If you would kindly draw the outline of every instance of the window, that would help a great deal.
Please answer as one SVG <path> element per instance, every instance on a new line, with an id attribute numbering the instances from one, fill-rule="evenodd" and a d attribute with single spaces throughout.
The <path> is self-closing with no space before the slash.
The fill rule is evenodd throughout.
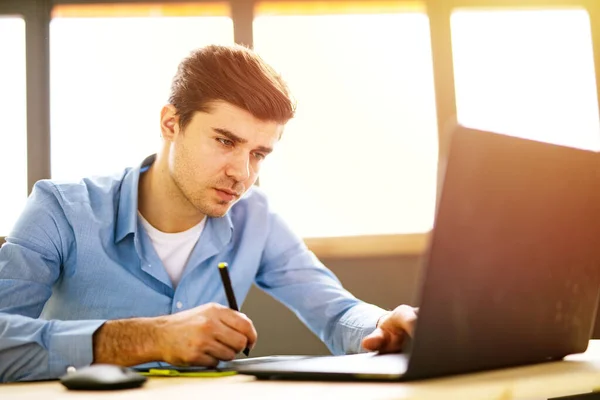
<path id="1" fill-rule="evenodd" d="M 233 27 L 227 4 L 197 3 L 167 4 L 125 4 L 58 6 L 53 9 L 53 18 L 50 25 L 51 123 L 52 179 L 71 180 L 93 175 L 113 173 L 138 164 L 147 156 L 158 151 L 160 144 L 159 120 L 161 107 L 167 103 L 170 84 L 180 61 L 194 49 L 210 43 L 233 44 Z"/>
<path id="2" fill-rule="evenodd" d="M 0 167 L 2 171 L 2 189 L 0 197 L 0 236 L 6 236 L 10 231 L 17 218 L 21 212 L 27 197 L 27 163 L 26 98 L 26 65 L 25 42 L 25 22 L 22 17 L 0 16 L 0 52 L 2 59 L 0 66 L 0 114 L 2 118 L 2 129 L 0 129 Z"/>
<path id="3" fill-rule="evenodd" d="M 257 4 L 254 26 L 254 48 L 283 75 L 298 103 L 296 116 L 288 125 L 280 143 L 261 170 L 260 183 L 277 209 L 297 233 L 304 237 L 323 237 L 426 232 L 432 227 L 435 198 L 437 155 L 437 129 L 428 16 L 420 6 L 403 6 L 395 2 L 373 2 L 360 3 L 342 2 L 266 2 Z"/>
<path id="4" fill-rule="evenodd" d="M 600 132 L 590 24 L 586 10 L 570 9 L 563 10 L 479 11 L 475 10 L 454 12 L 451 19 L 458 118 L 465 125 L 531 139 L 582 148 L 600 150 Z"/>

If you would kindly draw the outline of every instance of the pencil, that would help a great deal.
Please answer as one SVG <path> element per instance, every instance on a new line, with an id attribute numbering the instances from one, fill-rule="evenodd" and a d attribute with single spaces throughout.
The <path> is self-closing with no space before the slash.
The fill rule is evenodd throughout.
<path id="1" fill-rule="evenodd" d="M 235 298 L 230 278 L 228 271 L 228 264 L 225 262 L 220 262 L 218 266 L 221 278 L 229 305 L 230 308 L 236 311 L 239 311 L 236 299 Z M 242 352 L 247 356 L 249 355 L 249 349 L 247 346 Z"/>

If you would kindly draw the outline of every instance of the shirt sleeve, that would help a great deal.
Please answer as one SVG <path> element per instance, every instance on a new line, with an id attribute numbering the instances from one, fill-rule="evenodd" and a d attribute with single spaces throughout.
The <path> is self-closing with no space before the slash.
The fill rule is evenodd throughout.
<path id="1" fill-rule="evenodd" d="M 23 212 L 6 242 L 0 249 L 0 382 L 51 379 L 57 378 L 64 374 L 69 366 L 77 367 L 91 364 L 93 357 L 92 334 L 105 322 L 101 320 L 73 321 L 48 321 L 39 318 L 45 304 L 52 292 L 52 286 L 60 277 L 63 260 L 70 252 L 70 247 L 74 246 L 73 233 L 58 199 L 59 193 L 50 182 L 40 181 L 35 186 Z"/>
<path id="2" fill-rule="evenodd" d="M 331 352 L 337 355 L 364 352 L 361 343 L 363 338 L 375 329 L 378 319 L 387 312 L 376 306 L 359 300 L 343 288 L 336 276 L 319 261 L 313 253 L 309 251 L 302 240 L 296 236 L 277 214 L 270 214 L 270 229 L 259 270 L 256 279 L 256 284 L 262 289 L 296 313 L 302 322 L 325 343 Z"/>

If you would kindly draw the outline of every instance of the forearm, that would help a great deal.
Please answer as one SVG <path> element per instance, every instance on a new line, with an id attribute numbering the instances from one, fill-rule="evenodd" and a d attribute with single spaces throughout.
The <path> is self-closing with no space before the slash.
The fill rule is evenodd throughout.
<path id="1" fill-rule="evenodd" d="M 93 355 L 94 363 L 103 363 L 130 366 L 161 360 L 160 335 L 163 323 L 160 317 L 158 318 L 137 318 L 107 321 L 101 328 L 97 330 L 93 337 Z"/>
<path id="2" fill-rule="evenodd" d="M 300 251 L 296 256 L 287 254 L 288 263 L 276 260 L 271 263 L 275 267 L 269 271 L 267 263 L 261 275 L 256 280 L 258 286 L 294 311 L 305 325 L 324 342 L 332 353 L 337 355 L 363 352 L 362 339 L 373 332 L 379 319 L 386 311 L 374 305 L 363 302 L 357 299 L 344 288 L 334 274 L 317 261 L 307 252 Z"/>
<path id="3" fill-rule="evenodd" d="M 362 340 L 375 329 L 378 319 L 386 313 L 383 309 L 360 301 L 345 289 L 332 271 L 325 267 L 305 245 L 287 226 L 276 213 L 270 219 L 271 230 L 264 249 L 260 267 L 255 281 L 257 285 L 296 313 L 304 324 L 324 342 L 333 354 L 357 353 L 363 351 Z"/>

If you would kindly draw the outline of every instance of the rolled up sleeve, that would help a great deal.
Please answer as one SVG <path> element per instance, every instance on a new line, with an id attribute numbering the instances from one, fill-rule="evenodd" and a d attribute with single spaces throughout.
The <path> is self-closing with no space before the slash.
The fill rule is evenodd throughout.
<path id="1" fill-rule="evenodd" d="M 69 366 L 79 367 L 91 364 L 93 360 L 92 335 L 104 322 L 100 320 L 72 321 L 48 321 L 17 315 L 0 313 L 0 381 L 4 382 L 55 379 L 64 374 Z"/>
<path id="2" fill-rule="evenodd" d="M 99 320 L 69 321 L 44 320 L 39 318 L 43 308 L 51 294 L 53 284 L 59 279 L 63 257 L 73 242 L 72 231 L 65 218 L 61 218 L 62 210 L 52 184 L 43 181 L 36 184 L 23 212 L 6 242 L 0 249 L 0 381 L 36 380 L 57 378 L 65 373 L 67 367 L 89 365 L 93 360 L 92 336 L 104 321 Z"/>

